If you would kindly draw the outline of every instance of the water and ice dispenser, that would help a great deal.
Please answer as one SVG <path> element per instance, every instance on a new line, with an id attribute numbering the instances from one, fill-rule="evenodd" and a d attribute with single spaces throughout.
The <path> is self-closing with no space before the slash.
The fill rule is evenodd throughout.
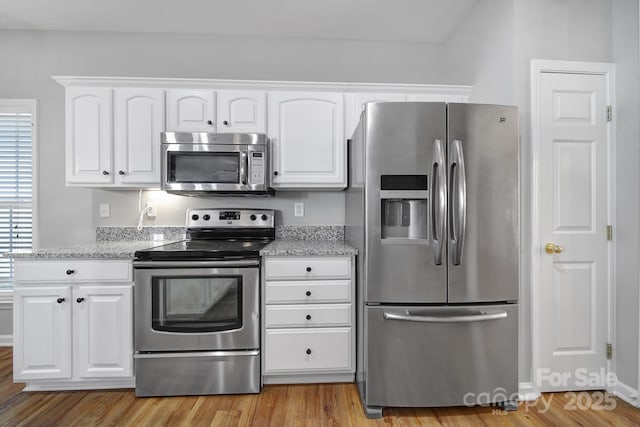
<path id="1" fill-rule="evenodd" d="M 427 244 L 429 239 L 428 230 L 428 175 L 382 175 L 380 182 L 381 226 L 381 240 L 383 244 Z"/>

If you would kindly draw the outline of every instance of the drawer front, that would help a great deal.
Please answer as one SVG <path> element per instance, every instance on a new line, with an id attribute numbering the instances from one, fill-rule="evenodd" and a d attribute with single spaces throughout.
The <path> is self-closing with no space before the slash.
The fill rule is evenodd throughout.
<path id="1" fill-rule="evenodd" d="M 265 322 L 267 328 L 274 327 L 314 327 L 329 326 L 333 327 L 342 326 L 351 326 L 351 304 L 336 304 L 310 305 L 275 305 L 266 307 Z"/>
<path id="2" fill-rule="evenodd" d="M 53 261 L 49 260 L 21 260 L 17 259 L 15 263 L 15 278 L 16 282 L 84 282 L 88 281 L 111 282 L 115 282 L 132 281 L 132 263 L 128 260 L 79 260 L 73 259 L 57 260 Z"/>
<path id="3" fill-rule="evenodd" d="M 327 279 L 332 278 L 351 278 L 351 257 L 268 257 L 265 264 L 266 279 L 306 279 L 311 280 L 321 278 Z"/>
<path id="4" fill-rule="evenodd" d="M 352 328 L 320 328 L 310 329 L 267 329 L 265 335 L 265 373 L 290 372 L 352 371 L 352 357 L 351 352 Z"/>
<path id="5" fill-rule="evenodd" d="M 270 281 L 266 283 L 266 304 L 281 303 L 310 303 L 333 302 L 351 302 L 351 281 L 347 280 L 317 281 Z"/>

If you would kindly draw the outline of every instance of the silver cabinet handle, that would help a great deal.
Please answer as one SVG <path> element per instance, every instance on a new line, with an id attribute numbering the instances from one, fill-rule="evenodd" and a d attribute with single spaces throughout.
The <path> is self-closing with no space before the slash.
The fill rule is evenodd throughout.
<path id="1" fill-rule="evenodd" d="M 466 226 L 466 175 L 462 143 L 460 140 L 453 140 L 450 147 L 449 168 L 449 232 L 450 254 L 453 265 L 459 265 L 461 261 L 463 249 Z"/>
<path id="2" fill-rule="evenodd" d="M 388 313 L 384 311 L 383 316 L 385 320 L 392 320 L 425 323 L 459 323 L 483 321 L 503 319 L 507 317 L 507 312 L 503 310 L 498 311 L 482 311 L 476 314 L 462 315 L 412 315 L 407 312 L 407 314 Z"/>
<path id="3" fill-rule="evenodd" d="M 445 189 L 446 183 L 446 170 L 444 149 L 442 140 L 436 139 L 433 143 L 431 189 L 431 231 L 434 255 L 434 262 L 437 266 L 442 264 L 443 241 L 445 232 L 446 217 L 445 213 L 446 205 L 446 193 Z"/>

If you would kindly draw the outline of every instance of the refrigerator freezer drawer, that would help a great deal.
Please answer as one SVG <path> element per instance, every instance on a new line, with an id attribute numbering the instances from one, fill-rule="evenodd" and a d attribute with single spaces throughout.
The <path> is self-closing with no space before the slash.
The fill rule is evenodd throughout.
<path id="1" fill-rule="evenodd" d="M 265 334 L 265 350 L 264 373 L 277 373 L 303 371 L 307 372 L 352 371 L 352 328 L 306 328 L 304 329 L 268 329 Z"/>
<path id="2" fill-rule="evenodd" d="M 518 384 L 518 305 L 496 305 L 456 307 L 391 307 L 379 306 L 366 308 L 367 328 L 366 402 L 367 406 L 419 406 L 426 407 L 470 405 L 513 400 L 517 398 Z"/>

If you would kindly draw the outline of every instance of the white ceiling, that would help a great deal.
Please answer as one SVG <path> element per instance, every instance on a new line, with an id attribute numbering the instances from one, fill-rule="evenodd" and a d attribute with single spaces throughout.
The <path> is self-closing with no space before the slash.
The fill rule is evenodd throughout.
<path id="1" fill-rule="evenodd" d="M 294 37 L 328 39 L 443 43 L 451 35 L 478 0 L 109 0 L 17 0 L 2 2 L 0 9 L 0 29 L 60 30 L 200 34 L 270 37 Z"/>

